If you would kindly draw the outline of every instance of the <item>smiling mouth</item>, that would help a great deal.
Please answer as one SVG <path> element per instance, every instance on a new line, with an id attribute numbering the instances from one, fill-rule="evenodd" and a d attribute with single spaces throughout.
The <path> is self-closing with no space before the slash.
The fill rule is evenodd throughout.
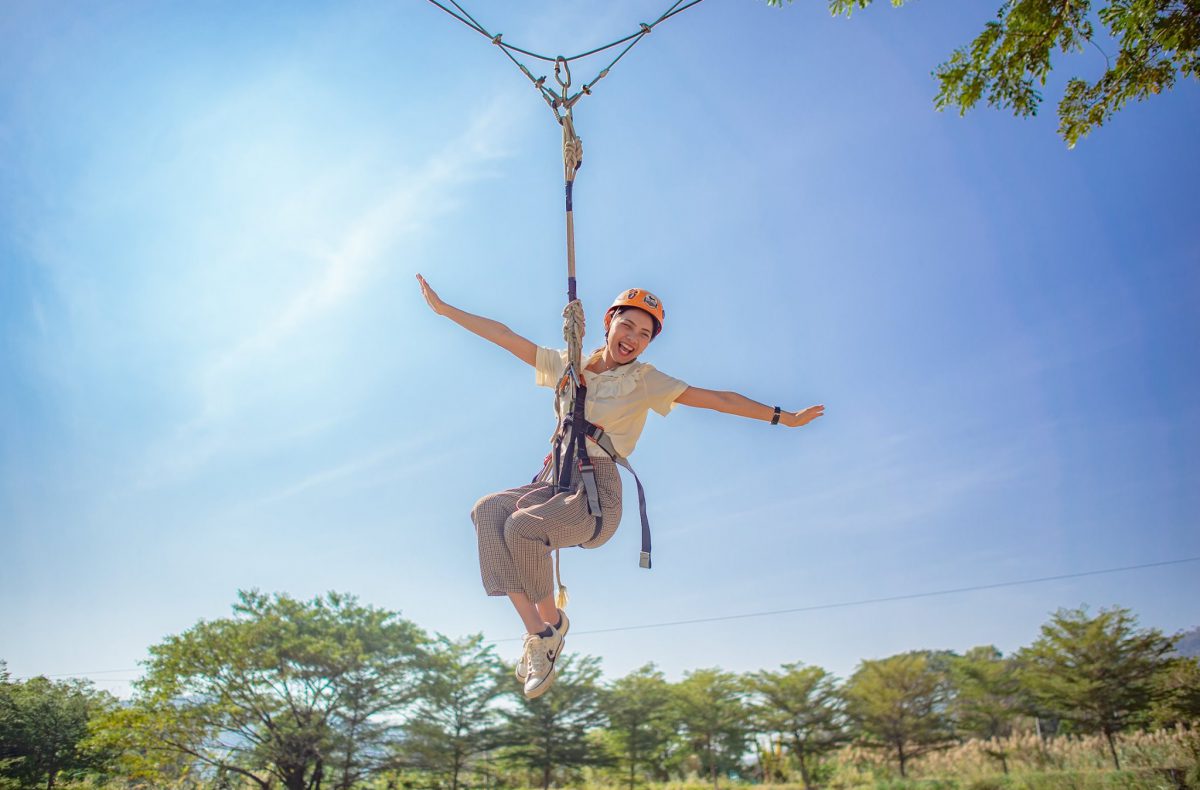
<path id="1" fill-rule="evenodd" d="M 625 355 L 629 355 L 634 353 L 635 349 L 627 344 L 623 342 L 618 342 L 618 350 Z"/>

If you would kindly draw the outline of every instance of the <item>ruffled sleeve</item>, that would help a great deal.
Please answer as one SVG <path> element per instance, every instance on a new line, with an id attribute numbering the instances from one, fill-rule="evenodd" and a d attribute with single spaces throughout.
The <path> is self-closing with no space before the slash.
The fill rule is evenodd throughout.
<path id="1" fill-rule="evenodd" d="M 685 382 L 670 376 L 656 369 L 652 364 L 642 364 L 641 369 L 641 380 L 647 405 L 662 416 L 667 416 L 676 404 L 676 399 L 690 386 Z"/>
<path id="2" fill-rule="evenodd" d="M 539 346 L 536 350 L 535 369 L 535 381 L 538 386 L 555 387 L 561 378 L 566 368 L 566 350 L 557 350 Z"/>

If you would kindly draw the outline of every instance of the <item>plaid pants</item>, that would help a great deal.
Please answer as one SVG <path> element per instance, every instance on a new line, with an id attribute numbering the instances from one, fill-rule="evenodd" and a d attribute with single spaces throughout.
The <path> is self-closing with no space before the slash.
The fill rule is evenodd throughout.
<path id="1" fill-rule="evenodd" d="M 592 458 L 603 516 L 597 535 L 597 519 L 588 512 L 586 495 L 580 483 L 573 491 L 556 493 L 554 484 L 535 483 L 485 496 L 476 503 L 471 514 L 477 532 L 480 567 L 483 585 L 488 595 L 501 596 L 513 592 L 525 593 L 534 602 L 549 596 L 553 590 L 551 555 L 553 549 L 581 545 L 587 548 L 595 548 L 607 541 L 616 531 L 621 515 L 621 483 L 616 464 L 608 458 Z"/>

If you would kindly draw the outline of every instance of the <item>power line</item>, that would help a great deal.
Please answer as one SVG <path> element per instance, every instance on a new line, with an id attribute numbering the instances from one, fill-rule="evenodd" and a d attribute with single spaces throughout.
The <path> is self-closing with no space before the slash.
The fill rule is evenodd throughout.
<path id="1" fill-rule="evenodd" d="M 791 614 L 935 597 L 1097 576 L 1199 562 L 1200 555 L 1178 559 L 1040 577 L 928 591 L 876 597 L 774 610 L 643 624 L 577 631 L 571 631 L 574 636 L 650 629 Z M 66 673 L 38 676 L 48 678 L 73 677 L 86 677 L 90 675 L 137 671 L 135 667 L 82 673 Z M 486 640 L 492 643 L 519 641 L 516 638 Z"/>
<path id="2" fill-rule="evenodd" d="M 942 596 L 1095 576 L 1189 563 L 1200 562 L 1200 556 L 1171 560 L 1018 580 L 1007 581 L 945 589 L 804 606 L 784 609 L 727 615 L 578 631 L 572 630 L 572 636 L 640 630 L 791 614 Z M 489 640 L 496 643 L 519 640 L 512 638 Z"/>

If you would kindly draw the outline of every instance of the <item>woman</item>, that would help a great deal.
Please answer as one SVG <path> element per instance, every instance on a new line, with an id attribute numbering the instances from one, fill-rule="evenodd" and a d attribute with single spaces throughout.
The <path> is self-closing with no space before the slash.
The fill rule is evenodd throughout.
<path id="1" fill-rule="evenodd" d="M 476 527 L 483 583 L 488 595 L 508 595 L 525 626 L 524 652 L 515 671 L 529 699 L 543 694 L 554 681 L 554 667 L 570 623 L 553 598 L 550 550 L 571 546 L 598 547 L 614 533 L 621 516 L 621 483 L 611 453 L 589 437 L 586 442 L 602 516 L 593 516 L 583 484 L 579 480 L 573 490 L 561 492 L 551 482 L 538 482 L 483 497 L 471 513 Z M 651 408 L 666 416 L 676 403 L 794 427 L 805 425 L 824 413 L 821 404 L 796 412 L 786 412 L 735 393 L 697 388 L 666 375 L 637 359 L 662 329 L 665 313 L 659 299 L 645 290 L 633 289 L 622 293 L 604 315 L 605 343 L 585 361 L 585 420 L 603 427 L 604 443 L 621 458 L 632 453 Z M 435 313 L 494 343 L 535 368 L 537 385 L 556 387 L 566 367 L 566 352 L 540 347 L 496 321 L 462 311 L 442 301 L 420 274 L 416 275 L 424 297 Z"/>

